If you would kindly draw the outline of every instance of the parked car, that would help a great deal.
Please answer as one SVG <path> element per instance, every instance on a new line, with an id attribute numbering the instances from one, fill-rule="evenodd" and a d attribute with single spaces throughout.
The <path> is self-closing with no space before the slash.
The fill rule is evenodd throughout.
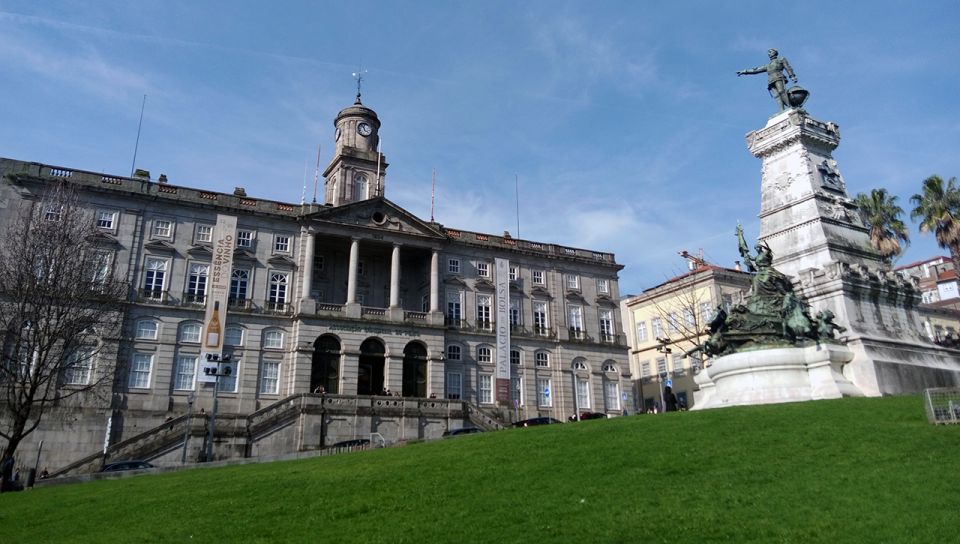
<path id="1" fill-rule="evenodd" d="M 111 472 L 155 468 L 155 466 L 145 461 L 139 460 L 129 460 L 125 461 L 112 462 L 106 465 L 101 469 L 101 472 Z"/>
<path id="2" fill-rule="evenodd" d="M 537 417 L 529 419 L 515 422 L 513 425 L 515 427 L 528 427 L 535 426 L 562 423 L 558 420 L 550 417 Z"/>
<path id="3" fill-rule="evenodd" d="M 580 420 L 602 419 L 606 419 L 608 417 L 606 413 L 592 412 L 582 412 L 580 415 Z M 570 416 L 569 419 L 571 421 L 577 421 L 576 416 Z"/>
<path id="4" fill-rule="evenodd" d="M 352 439 L 338 442 L 329 447 L 334 448 L 364 448 L 369 447 L 371 441 L 368 439 Z"/>
<path id="5" fill-rule="evenodd" d="M 454 429 L 443 432 L 443 437 L 448 437 L 479 433 L 484 431 L 480 428 L 474 427 L 463 427 L 465 428 Z"/>

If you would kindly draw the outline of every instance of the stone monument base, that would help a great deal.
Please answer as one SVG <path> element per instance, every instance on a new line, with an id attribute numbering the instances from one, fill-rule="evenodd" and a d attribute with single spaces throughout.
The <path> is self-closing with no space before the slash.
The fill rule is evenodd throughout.
<path id="1" fill-rule="evenodd" d="M 736 353 L 715 359 L 712 365 L 703 370 L 695 379 L 701 389 L 695 393 L 695 402 L 692 410 L 706 409 L 730 406 L 795 402 L 853 396 L 863 396 L 863 392 L 843 375 L 843 366 L 854 358 L 853 351 L 841 345 L 826 343 L 821 343 L 803 347 L 774 348 Z"/>

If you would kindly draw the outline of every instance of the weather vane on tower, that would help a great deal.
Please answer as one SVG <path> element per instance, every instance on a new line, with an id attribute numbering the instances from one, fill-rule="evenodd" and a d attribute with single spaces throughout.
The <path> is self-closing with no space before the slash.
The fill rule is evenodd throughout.
<path id="1" fill-rule="evenodd" d="M 356 80 L 357 84 L 356 104 L 361 104 L 361 87 L 363 79 L 363 74 L 367 73 L 367 70 L 362 69 L 362 64 L 356 73 L 355 71 L 352 75 L 355 80 Z"/>

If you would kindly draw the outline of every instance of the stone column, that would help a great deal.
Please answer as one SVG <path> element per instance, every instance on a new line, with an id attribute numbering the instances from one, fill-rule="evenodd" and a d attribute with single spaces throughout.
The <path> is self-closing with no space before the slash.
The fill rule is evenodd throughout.
<path id="1" fill-rule="evenodd" d="M 347 299 L 344 308 L 344 315 L 349 318 L 360 318 L 362 314 L 362 309 L 356 300 L 357 290 L 357 282 L 359 255 L 359 238 L 352 238 L 351 241 L 348 271 Z"/>
<path id="2" fill-rule="evenodd" d="M 357 277 L 359 257 L 359 239 L 353 238 L 351 241 L 348 271 L 347 304 L 356 304 L 357 281 Z"/>
<path id="3" fill-rule="evenodd" d="M 390 308 L 396 308 L 400 305 L 399 300 L 400 258 L 400 244 L 394 244 L 392 251 L 390 283 L 390 300 L 389 304 Z"/>
<path id="4" fill-rule="evenodd" d="M 428 321 L 432 324 L 443 324 L 443 317 L 440 312 L 439 301 L 439 250 L 433 249 L 431 257 L 430 280 L 429 309 L 429 314 Z"/>
<path id="5" fill-rule="evenodd" d="M 429 311 L 432 312 L 439 312 L 439 252 L 434 250 L 431 257 L 430 288 Z"/>
<path id="6" fill-rule="evenodd" d="M 306 229 L 302 235 L 305 239 L 304 258 L 304 263 L 301 271 L 302 275 L 302 281 L 300 309 L 301 313 L 315 313 L 316 310 L 315 303 L 311 296 L 313 271 L 315 250 L 315 234 Z"/>

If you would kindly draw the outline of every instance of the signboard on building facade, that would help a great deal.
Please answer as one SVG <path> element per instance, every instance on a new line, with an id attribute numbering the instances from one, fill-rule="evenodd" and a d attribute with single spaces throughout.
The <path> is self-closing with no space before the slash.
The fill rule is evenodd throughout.
<path id="1" fill-rule="evenodd" d="M 496 328 L 496 358 L 495 373 L 497 388 L 497 402 L 510 402 L 510 324 L 509 317 L 510 305 L 509 282 L 509 260 L 496 257 L 495 262 L 496 308 L 495 322 Z"/>
<path id="2" fill-rule="evenodd" d="M 216 382 L 215 375 L 222 352 L 232 270 L 233 254 L 235 245 L 237 217 L 233 216 L 218 214 L 213 234 L 212 260 L 208 273 L 205 300 L 206 310 L 201 340 L 200 369 L 197 374 L 197 382 Z M 212 373 L 204 372 L 205 368 L 213 368 Z"/>

